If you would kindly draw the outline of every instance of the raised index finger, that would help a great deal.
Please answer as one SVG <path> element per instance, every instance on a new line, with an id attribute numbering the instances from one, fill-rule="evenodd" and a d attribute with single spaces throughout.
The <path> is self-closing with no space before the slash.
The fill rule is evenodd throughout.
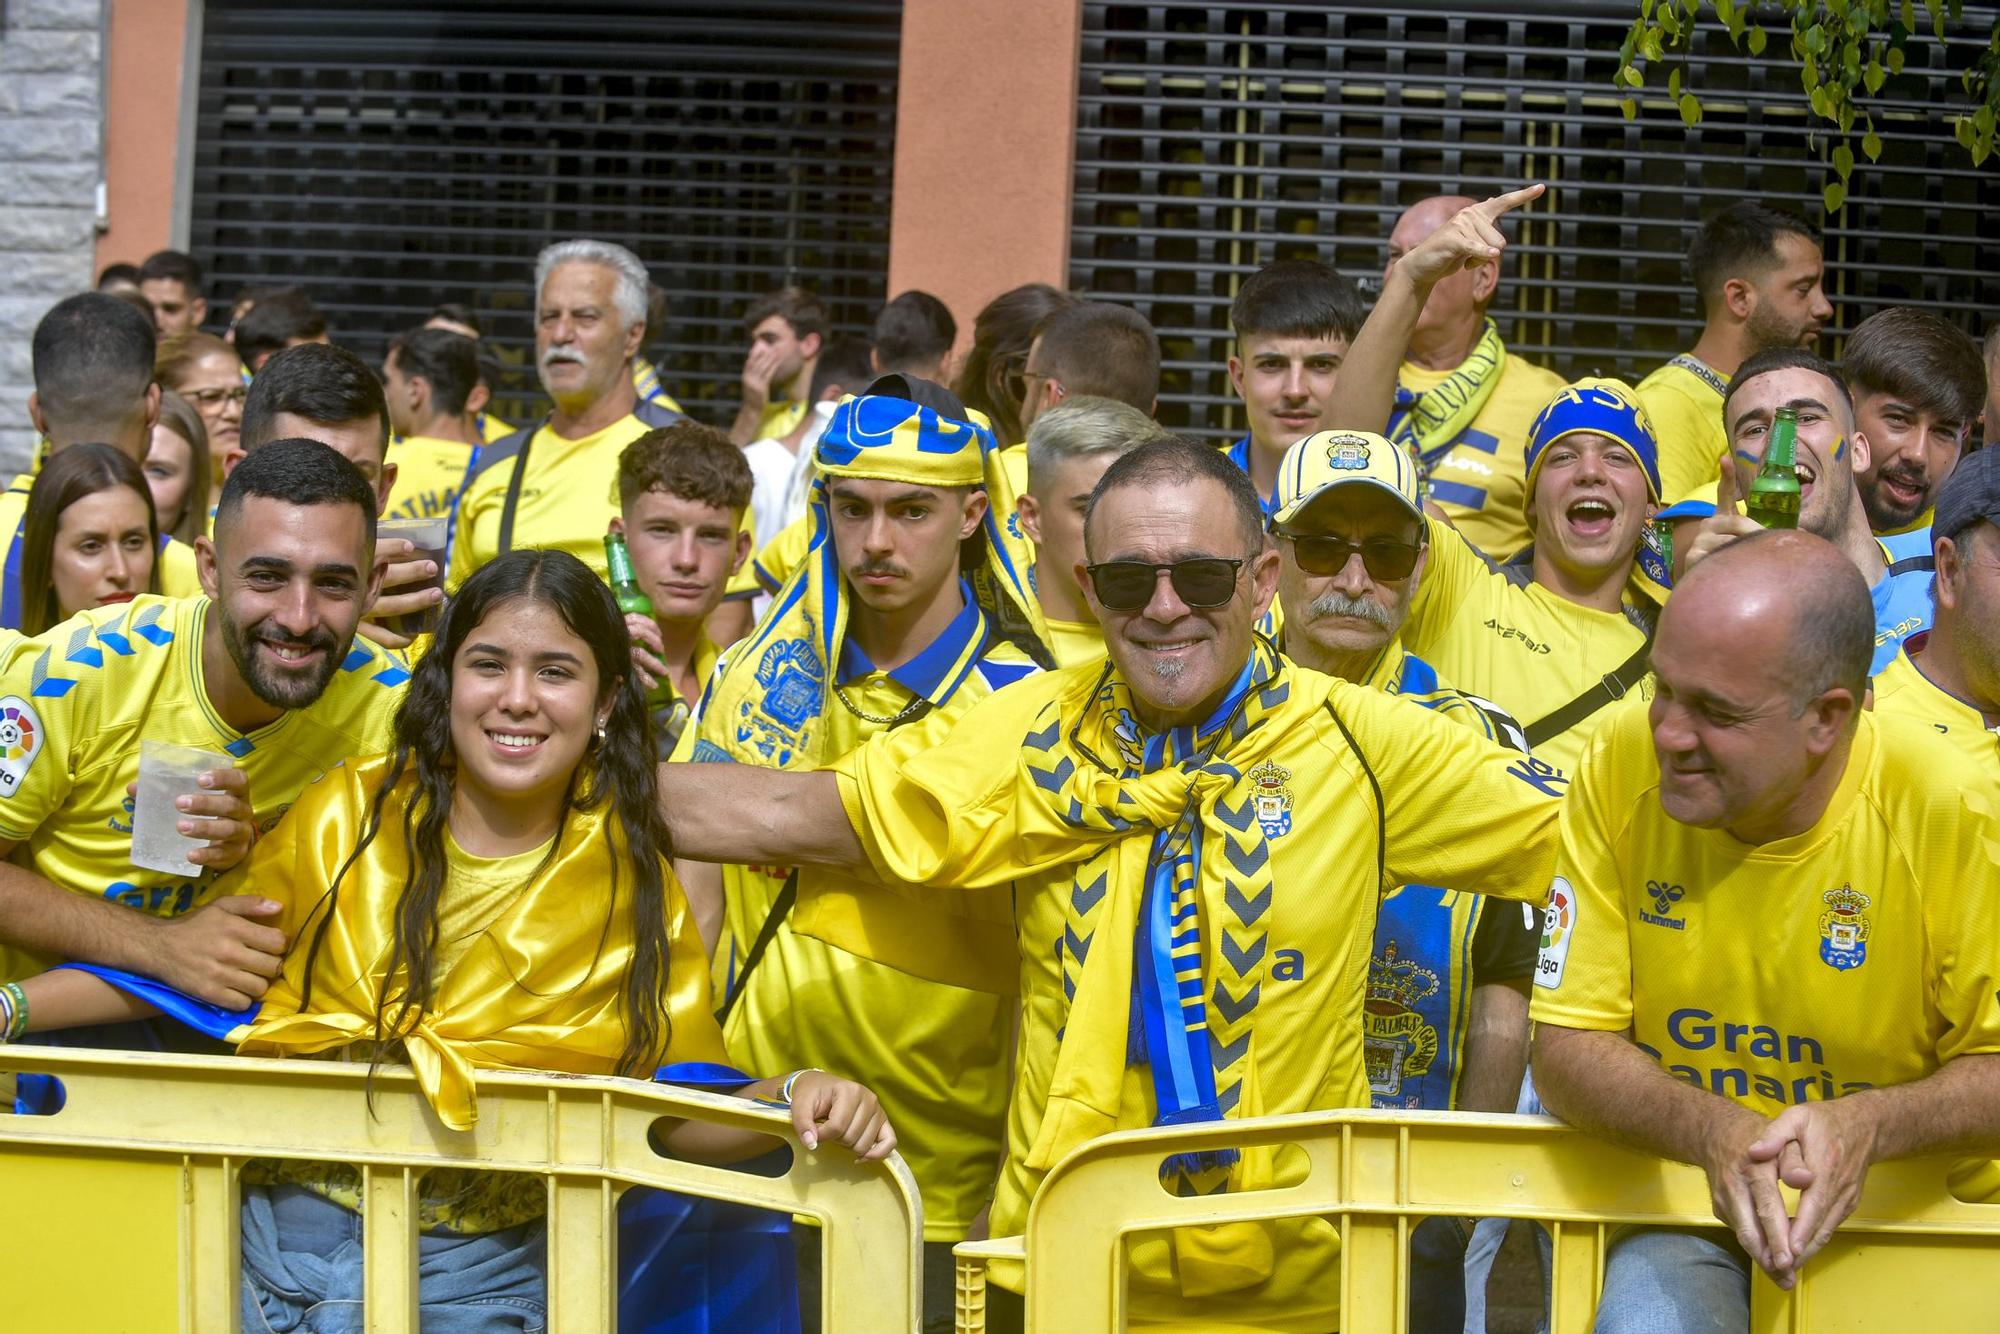
<path id="1" fill-rule="evenodd" d="M 1496 219 L 1513 210 L 1540 197 L 1546 190 L 1546 184 L 1536 183 L 1523 188 L 1488 198 L 1473 206 L 1481 217 L 1490 221 Z"/>

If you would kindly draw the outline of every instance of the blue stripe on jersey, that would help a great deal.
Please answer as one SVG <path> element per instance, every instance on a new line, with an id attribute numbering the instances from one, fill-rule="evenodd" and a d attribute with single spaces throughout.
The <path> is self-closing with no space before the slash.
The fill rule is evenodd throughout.
<path id="1" fill-rule="evenodd" d="M 1458 505 L 1467 509 L 1483 510 L 1487 497 L 1486 489 L 1452 481 L 1440 481 L 1433 478 L 1429 485 L 1430 497 L 1438 502 Z"/>

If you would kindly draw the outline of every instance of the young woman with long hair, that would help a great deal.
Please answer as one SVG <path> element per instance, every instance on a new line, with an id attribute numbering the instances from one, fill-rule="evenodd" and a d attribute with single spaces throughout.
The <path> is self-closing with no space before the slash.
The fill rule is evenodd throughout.
<path id="1" fill-rule="evenodd" d="M 217 892 L 256 895 L 277 902 L 290 946 L 258 1012 L 228 1034 L 244 1055 L 348 1054 L 371 1061 L 406 1060 L 444 1126 L 464 1130 L 477 1120 L 477 1068 L 674 1077 L 678 1067 L 708 1086 L 726 1082 L 744 1096 L 788 1101 L 805 1147 L 836 1139 L 868 1161 L 887 1156 L 896 1141 L 873 1095 L 855 1083 L 813 1070 L 760 1080 L 711 1077 L 726 1060 L 712 1012 L 706 963 L 690 910 L 670 869 L 644 698 L 629 676 L 630 641 L 610 591 L 581 562 L 561 551 L 515 550 L 479 569 L 449 602 L 433 648 L 416 666 L 387 755 L 348 763 L 314 784 Z M 545 1299 L 544 1186 L 538 1178 L 438 1169 L 420 1182 L 420 1302 L 428 1328 L 538 1330 Z M 317 1306 L 360 1299 L 358 1176 L 346 1165 L 286 1162 L 247 1168 L 242 1219 L 245 1328 L 294 1329 Z M 63 969 L 23 984 L 33 1029 L 127 1018 L 150 1011 L 90 973 Z M 688 1121 L 660 1136 L 666 1151 L 711 1162 L 741 1159 L 770 1148 L 767 1137 Z"/>
<path id="2" fill-rule="evenodd" d="M 216 487 L 211 484 L 212 463 L 206 426 L 200 414 L 174 390 L 162 389 L 160 418 L 153 429 L 143 469 L 153 496 L 160 531 L 192 547 L 195 537 L 209 533 L 209 497 Z"/>
<path id="3" fill-rule="evenodd" d="M 100 444 L 76 444 L 53 455 L 37 476 L 27 500 L 20 553 L 21 632 L 36 636 L 80 611 L 157 591 L 158 531 L 151 492 L 138 464 L 117 448 Z"/>

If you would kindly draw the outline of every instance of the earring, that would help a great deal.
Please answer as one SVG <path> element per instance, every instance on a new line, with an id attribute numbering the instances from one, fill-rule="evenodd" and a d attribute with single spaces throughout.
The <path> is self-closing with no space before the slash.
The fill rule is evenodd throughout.
<path id="1" fill-rule="evenodd" d="M 607 739 L 607 733 L 606 729 L 609 717 L 598 719 L 595 736 L 598 743 L 601 744 Z"/>

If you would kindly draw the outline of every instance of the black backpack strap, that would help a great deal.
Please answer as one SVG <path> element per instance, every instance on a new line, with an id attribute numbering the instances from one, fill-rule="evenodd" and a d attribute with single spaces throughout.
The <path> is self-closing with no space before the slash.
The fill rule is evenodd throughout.
<path id="1" fill-rule="evenodd" d="M 532 437 L 521 445 L 512 462 L 512 468 L 502 510 L 496 554 L 504 554 L 511 550 L 517 510 L 532 442 Z"/>
<path id="2" fill-rule="evenodd" d="M 1386 805 L 1383 791 L 1378 778 L 1357 740 L 1335 709 L 1330 698 L 1323 705 L 1357 759 L 1369 784 L 1374 800 L 1378 836 L 1376 850 L 1378 895 L 1387 891 L 1386 853 Z"/>
<path id="3" fill-rule="evenodd" d="M 1652 635 L 1648 634 L 1641 646 L 1624 662 L 1589 689 L 1568 703 L 1525 727 L 1524 734 L 1530 749 L 1569 731 L 1608 704 L 1622 697 L 1648 673 Z"/>

